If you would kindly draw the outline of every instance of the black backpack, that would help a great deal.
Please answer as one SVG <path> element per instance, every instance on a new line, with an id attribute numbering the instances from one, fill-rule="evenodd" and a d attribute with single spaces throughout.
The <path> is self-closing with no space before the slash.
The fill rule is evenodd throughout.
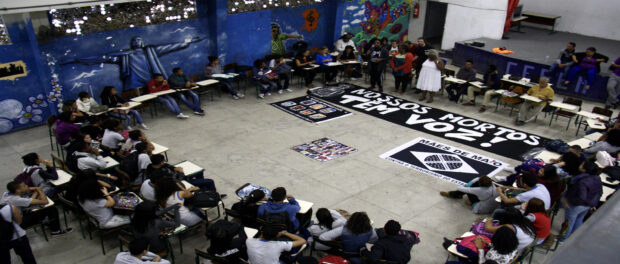
<path id="1" fill-rule="evenodd" d="M 0 217 L 0 241 L 6 242 L 12 240 L 15 229 L 13 224 L 11 220 L 11 222 L 6 221 L 3 217 Z M 0 209 L 2 209 L 6 206 L 11 206 L 7 204 L 3 206 Z M 10 217 L 11 217 L 12 220 L 12 214 Z"/>
<path id="2" fill-rule="evenodd" d="M 199 190 L 194 192 L 194 195 L 192 199 L 192 205 L 197 208 L 208 208 L 217 207 L 221 199 L 220 194 L 214 191 L 206 190 Z"/>
<path id="3" fill-rule="evenodd" d="M 120 165 L 122 170 L 128 174 L 130 178 L 131 183 L 132 182 L 139 176 L 138 159 L 138 158 L 141 153 L 137 151 L 134 151 L 122 160 Z"/>
<path id="4" fill-rule="evenodd" d="M 66 165 L 68 169 L 72 172 L 76 173 L 80 172 L 80 169 L 78 167 L 78 161 L 80 158 L 87 157 L 84 155 L 78 155 L 77 152 L 73 152 L 67 159 L 66 161 Z"/>

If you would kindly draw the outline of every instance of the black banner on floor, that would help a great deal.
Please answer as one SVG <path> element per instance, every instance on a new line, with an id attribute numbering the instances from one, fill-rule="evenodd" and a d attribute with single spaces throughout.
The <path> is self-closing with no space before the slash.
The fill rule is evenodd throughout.
<path id="1" fill-rule="evenodd" d="M 522 160 L 521 155 L 535 147 L 542 147 L 549 139 L 514 129 L 490 123 L 412 102 L 387 94 L 373 91 L 349 84 L 339 84 L 339 92 L 321 93 L 322 88 L 311 90 L 312 94 L 318 98 L 368 114 L 378 118 L 416 130 L 437 136 L 516 160 Z"/>
<path id="2" fill-rule="evenodd" d="M 279 109 L 306 121 L 313 123 L 321 123 L 353 114 L 341 108 L 313 98 L 309 96 L 303 96 L 301 97 L 294 98 L 279 102 L 271 103 L 271 105 Z"/>
<path id="3" fill-rule="evenodd" d="M 382 158 L 412 169 L 431 175 L 456 184 L 462 185 L 482 175 L 492 176 L 499 172 L 508 165 L 501 161 L 464 150 L 425 138 L 419 137 L 385 153 L 380 156 Z"/>

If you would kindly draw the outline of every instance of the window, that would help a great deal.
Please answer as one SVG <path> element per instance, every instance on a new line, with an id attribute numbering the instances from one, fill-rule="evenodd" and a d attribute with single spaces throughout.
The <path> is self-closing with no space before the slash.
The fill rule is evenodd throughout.
<path id="1" fill-rule="evenodd" d="M 4 23 L 2 16 L 0 16 L 0 45 L 8 45 L 12 44 L 9 36 L 8 31 L 5 24 Z"/>
<path id="2" fill-rule="evenodd" d="M 79 35 L 89 33 L 120 29 L 130 27 L 141 26 L 193 19 L 197 18 L 195 0 L 148 0 L 147 1 L 113 4 L 97 5 L 93 6 L 68 9 L 53 9 L 49 11 L 49 17 L 53 28 L 56 35 Z"/>
<path id="3" fill-rule="evenodd" d="M 238 13 L 256 11 L 260 10 L 286 7 L 290 7 L 313 4 L 323 2 L 323 0 L 228 0 L 228 13 L 232 14 L 234 13 Z"/>

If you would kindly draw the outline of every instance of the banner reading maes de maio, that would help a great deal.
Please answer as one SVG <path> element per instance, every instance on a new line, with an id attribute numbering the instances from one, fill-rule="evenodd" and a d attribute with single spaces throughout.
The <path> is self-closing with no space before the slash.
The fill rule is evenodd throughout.
<path id="1" fill-rule="evenodd" d="M 521 160 L 521 155 L 533 148 L 543 146 L 548 139 L 525 132 L 464 116 L 412 102 L 387 94 L 377 92 L 348 84 L 349 88 L 340 93 L 327 97 L 318 97 L 324 100 L 362 112 L 387 121 L 440 137 L 516 160 Z"/>

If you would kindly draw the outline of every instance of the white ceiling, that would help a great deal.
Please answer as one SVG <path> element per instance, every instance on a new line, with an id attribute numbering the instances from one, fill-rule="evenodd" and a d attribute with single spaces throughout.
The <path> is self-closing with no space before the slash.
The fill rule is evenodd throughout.
<path id="1" fill-rule="evenodd" d="M 18 0 L 20 1 L 12 0 L 0 0 L 0 15 L 4 14 L 29 12 L 36 11 L 46 11 L 52 9 L 74 8 L 84 6 L 88 6 L 104 4 L 115 3 L 130 2 L 145 1 L 143 0 L 111 0 L 105 1 L 83 0 Z"/>

